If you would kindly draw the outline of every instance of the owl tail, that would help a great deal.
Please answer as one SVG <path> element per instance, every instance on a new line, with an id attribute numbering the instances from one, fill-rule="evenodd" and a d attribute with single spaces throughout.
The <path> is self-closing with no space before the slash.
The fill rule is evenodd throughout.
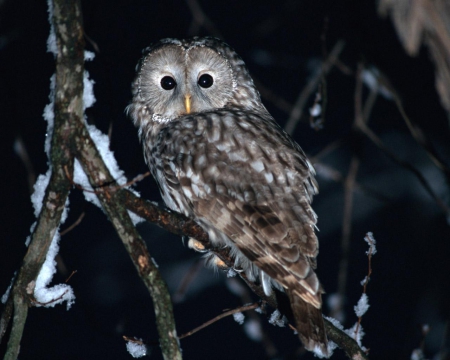
<path id="1" fill-rule="evenodd" d="M 328 343 L 323 320 L 321 309 L 318 309 L 305 301 L 298 296 L 289 291 L 287 291 L 292 311 L 295 319 L 296 327 L 298 333 L 301 341 L 307 350 L 314 351 L 320 350 L 324 356 L 328 357 L 327 343 Z"/>

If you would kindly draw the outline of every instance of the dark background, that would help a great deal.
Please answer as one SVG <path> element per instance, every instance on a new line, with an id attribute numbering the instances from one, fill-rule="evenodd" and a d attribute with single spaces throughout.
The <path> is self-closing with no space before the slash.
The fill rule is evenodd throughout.
<path id="1" fill-rule="evenodd" d="M 367 290 L 371 307 L 362 322 L 366 335 L 363 342 L 373 359 L 409 359 L 412 351 L 420 346 L 422 323 L 432 327 L 425 341 L 425 352 L 428 358 L 448 358 L 448 342 L 450 251 L 449 221 L 414 175 L 392 161 L 376 146 L 352 128 L 354 116 L 355 70 L 359 61 L 378 68 L 387 76 L 400 95 L 407 113 L 423 130 L 444 160 L 450 155 L 448 120 L 434 87 L 434 68 L 425 46 L 414 59 L 405 53 L 389 20 L 378 17 L 375 1 L 199 1 L 212 26 L 197 27 L 186 1 L 82 1 L 85 32 L 90 38 L 85 48 L 94 52 L 93 41 L 99 48 L 95 60 L 86 65 L 95 84 L 96 105 L 87 111 L 89 120 L 105 133 L 112 128 L 111 147 L 119 164 L 129 179 L 146 171 L 136 130 L 123 111 L 131 98 L 130 86 L 141 49 L 164 37 L 186 37 L 190 35 L 219 35 L 241 55 L 255 79 L 291 105 L 318 67 L 325 54 L 342 38 L 346 44 L 340 59 L 354 74 L 348 76 L 335 67 L 327 77 L 327 104 L 324 127 L 321 131 L 312 130 L 306 115 L 293 135 L 311 158 L 329 145 L 340 139 L 337 149 L 320 158 L 317 168 L 320 194 L 315 197 L 313 206 L 319 217 L 321 251 L 318 260 L 318 273 L 327 293 L 324 298 L 324 314 L 330 313 L 326 298 L 337 291 L 343 220 L 344 190 L 342 182 L 332 180 L 323 170 L 324 164 L 346 177 L 352 156 L 358 156 L 361 162 L 356 180 L 359 186 L 354 192 L 344 325 L 348 328 L 357 320 L 352 309 L 363 292 L 360 282 L 367 273 L 365 233 L 372 230 L 378 243 L 378 253 L 372 260 L 373 274 Z M 51 309 L 31 308 L 21 346 L 20 359 L 130 359 L 121 335 L 141 337 L 149 341 L 157 340 L 153 309 L 149 294 L 141 282 L 122 244 L 101 210 L 86 202 L 78 189 L 70 195 L 70 215 L 62 229 L 70 225 L 85 211 L 85 216 L 81 224 L 62 238 L 58 272 L 53 282 L 63 282 L 74 269 L 78 272 L 69 280 L 78 298 L 70 311 L 59 305 Z M 0 141 L 2 160 L 0 201 L 0 296 L 6 290 L 26 251 L 24 243 L 34 219 L 28 180 L 30 174 L 14 147 L 19 137 L 24 142 L 35 177 L 47 171 L 47 160 L 44 150 L 46 124 L 42 117 L 44 106 L 48 103 L 49 81 L 55 66 L 53 56 L 45 51 L 49 31 L 46 2 L 33 0 L 1 0 L 0 5 Z M 379 95 L 368 124 L 397 156 L 414 164 L 427 179 L 438 196 L 449 206 L 449 183 L 412 137 L 393 102 Z M 200 267 L 183 298 L 174 305 L 178 333 L 182 334 L 228 309 L 242 305 L 243 300 L 231 292 L 226 275 Z M 185 359 L 268 359 L 264 345 L 248 338 L 243 327 L 229 317 L 180 342 Z M 173 295 L 200 256 L 182 245 L 181 239 L 150 224 L 140 224 L 139 228 Z M 274 327 L 261 317 L 263 327 L 276 348 L 278 359 L 313 359 L 313 354 L 299 354 L 299 340 L 289 329 Z M 144 198 L 160 201 L 153 179 L 147 178 L 137 186 Z M 289 116 L 266 97 L 262 97 L 266 107 L 282 125 Z M 162 358 L 157 345 L 151 354 L 154 359 Z M 345 358 L 339 349 L 333 358 Z M 314 93 L 306 106 L 312 106 Z"/>

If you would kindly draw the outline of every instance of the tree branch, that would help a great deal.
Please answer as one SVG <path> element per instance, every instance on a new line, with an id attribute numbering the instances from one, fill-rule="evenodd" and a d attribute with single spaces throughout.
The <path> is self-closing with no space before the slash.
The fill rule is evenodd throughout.
<path id="1" fill-rule="evenodd" d="M 119 193 L 127 191 L 118 187 L 101 157 L 85 126 L 79 126 L 79 136 L 74 137 L 77 144 L 77 157 L 86 173 L 93 188 L 97 189 L 96 194 L 104 210 L 127 250 L 140 276 L 149 290 L 152 297 L 155 310 L 157 326 L 160 338 L 160 343 L 164 358 L 169 360 L 182 358 L 180 352 L 173 314 L 172 304 L 168 290 L 142 239 L 134 226 L 124 205 L 120 200 Z M 107 183 L 110 186 L 102 186 Z"/>
<path id="2" fill-rule="evenodd" d="M 149 290 L 154 302 L 157 323 L 163 355 L 166 360 L 181 359 L 170 297 L 167 288 L 149 254 L 143 241 L 133 225 L 124 206 L 116 202 L 116 191 L 101 186 L 115 183 L 99 154 L 83 122 L 83 97 L 84 47 L 81 8 L 79 1 L 53 0 L 53 20 L 58 47 L 57 56 L 54 112 L 55 116 L 51 150 L 51 163 L 52 175 L 46 190 L 42 208 L 31 243 L 11 294 L 14 300 L 14 320 L 5 359 L 16 360 L 18 353 L 28 308 L 31 304 L 30 295 L 34 293 L 35 282 L 46 256 L 52 240 L 59 227 L 61 217 L 71 185 L 70 179 L 73 175 L 73 163 L 75 154 L 88 175 L 91 185 L 104 191 L 96 192 L 99 200 L 130 255 L 141 277 Z M 2 333 L 11 319 L 11 310 L 2 316 Z"/>
<path id="3" fill-rule="evenodd" d="M 51 243 L 60 223 L 62 213 L 69 193 L 70 185 L 64 171 L 64 166 L 73 172 L 73 158 L 69 146 L 70 142 L 71 122 L 76 118 L 82 118 L 83 112 L 82 94 L 83 90 L 83 68 L 84 56 L 83 51 L 84 45 L 81 28 L 81 10 L 78 2 L 71 2 L 64 4 L 54 1 L 54 22 L 59 50 L 57 61 L 56 74 L 54 130 L 50 157 L 52 173 L 49 184 L 46 189 L 41 211 L 38 218 L 37 225 L 32 235 L 32 240 L 24 259 L 11 294 L 14 304 L 14 315 L 12 329 L 7 348 L 7 352 L 4 359 L 15 360 L 18 354 L 23 330 L 27 315 L 28 308 L 31 304 L 30 295 L 34 293 L 35 281 L 44 262 Z"/>

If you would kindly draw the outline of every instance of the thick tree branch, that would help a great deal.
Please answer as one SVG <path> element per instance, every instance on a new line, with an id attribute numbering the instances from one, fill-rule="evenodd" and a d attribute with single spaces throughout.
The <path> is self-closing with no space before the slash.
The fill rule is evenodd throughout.
<path id="1" fill-rule="evenodd" d="M 60 223 L 61 217 L 71 185 L 64 172 L 64 167 L 68 168 L 69 172 L 73 172 L 73 157 L 69 146 L 70 142 L 71 124 L 75 118 L 81 119 L 83 114 L 82 96 L 83 90 L 83 64 L 84 58 L 83 51 L 84 45 L 81 28 L 81 13 L 78 1 L 61 4 L 56 1 L 54 5 L 54 22 L 59 50 L 57 58 L 55 98 L 54 108 L 55 113 L 51 152 L 51 166 L 52 172 L 49 184 L 46 190 L 40 214 L 34 231 L 32 235 L 32 240 L 24 259 L 11 294 L 14 304 L 14 315 L 12 329 L 7 348 L 7 352 L 4 359 L 15 360 L 18 354 L 23 330 L 27 315 L 28 308 L 31 304 L 30 297 L 34 291 L 35 281 L 44 262 L 51 243 Z"/>

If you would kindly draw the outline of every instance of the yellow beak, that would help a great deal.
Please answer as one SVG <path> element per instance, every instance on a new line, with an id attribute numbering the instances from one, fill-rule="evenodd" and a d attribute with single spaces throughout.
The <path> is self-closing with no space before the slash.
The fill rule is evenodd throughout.
<path id="1" fill-rule="evenodd" d="M 185 106 L 187 114 L 189 114 L 191 111 L 191 95 L 185 95 Z"/>

